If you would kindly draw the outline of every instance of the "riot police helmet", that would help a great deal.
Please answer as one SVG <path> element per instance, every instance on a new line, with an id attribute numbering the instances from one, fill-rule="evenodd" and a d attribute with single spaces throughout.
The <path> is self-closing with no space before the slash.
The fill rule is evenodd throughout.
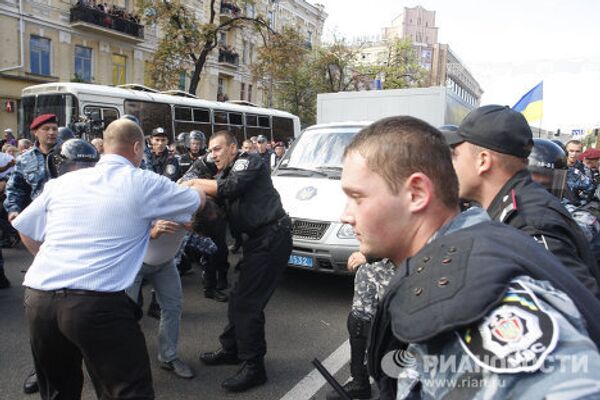
<path id="1" fill-rule="evenodd" d="M 62 143 L 47 156 L 47 168 L 49 173 L 52 178 L 56 178 L 68 172 L 80 169 L 94 166 L 100 157 L 96 148 L 90 143 L 82 139 L 73 138 Z"/>
<path id="2" fill-rule="evenodd" d="M 563 197 L 566 187 L 567 165 L 566 158 L 566 154 L 560 146 L 547 139 L 533 138 L 533 147 L 528 158 L 528 169 L 532 175 L 532 179 L 539 183 L 559 198 Z"/>
<path id="3" fill-rule="evenodd" d="M 175 146 L 176 152 L 181 155 L 182 155 L 186 153 L 187 146 L 187 142 L 189 141 L 189 133 L 187 132 L 182 132 L 177 135 Z"/>
<path id="4" fill-rule="evenodd" d="M 58 132 L 57 136 L 60 141 L 63 142 L 76 137 L 74 133 L 70 128 L 63 126 L 58 128 Z"/>
<path id="5" fill-rule="evenodd" d="M 125 114 L 120 118 L 123 119 L 127 119 L 135 123 L 141 128 L 141 124 L 139 118 L 131 114 Z"/>
<path id="6" fill-rule="evenodd" d="M 186 147 L 191 151 L 195 153 L 200 153 L 202 152 L 206 149 L 207 145 L 207 141 L 206 136 L 203 131 L 198 130 L 194 130 L 189 133 L 189 135 L 188 140 L 186 144 Z M 199 142 L 199 148 L 193 149 L 192 146 L 192 140 Z"/>

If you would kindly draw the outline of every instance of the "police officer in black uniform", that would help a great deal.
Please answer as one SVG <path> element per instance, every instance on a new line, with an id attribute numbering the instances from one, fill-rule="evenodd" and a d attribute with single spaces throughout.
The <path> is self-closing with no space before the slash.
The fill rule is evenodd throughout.
<path id="1" fill-rule="evenodd" d="M 203 156 L 206 152 L 206 136 L 202 131 L 194 130 L 183 136 L 183 146 L 186 150 L 179 156 L 179 162 L 181 173 L 184 174 L 199 157 Z"/>
<path id="2" fill-rule="evenodd" d="M 453 163 L 459 179 L 460 195 L 461 199 L 475 201 L 485 208 L 493 219 L 510 225 L 527 233 L 553 254 L 578 277 L 581 282 L 597 296 L 600 296 L 599 282 L 600 273 L 588 243 L 579 227 L 558 199 L 532 180 L 527 168 L 529 155 L 533 145 L 531 129 L 522 114 L 505 106 L 489 105 L 474 110 L 466 116 L 456 132 L 445 131 L 444 135 L 453 152 Z"/>
<path id="3" fill-rule="evenodd" d="M 231 294 L 228 309 L 228 323 L 220 337 L 222 348 L 216 351 L 202 354 L 199 358 L 208 365 L 236 364 L 244 362 L 238 373 L 222 382 L 222 387 L 230 391 L 243 391 L 266 382 L 267 378 L 264 363 L 266 351 L 264 310 L 286 266 L 292 247 L 291 222 L 282 207 L 279 195 L 273 187 L 268 167 L 257 154 L 238 153 L 238 146 L 232 133 L 228 131 L 218 131 L 210 138 L 209 148 L 219 173 L 216 180 L 199 180 L 206 194 L 224 202 L 227 215 L 232 230 L 243 237 L 243 258 L 239 265 L 239 279 Z"/>
<path id="4" fill-rule="evenodd" d="M 144 159 L 145 168 L 161 175 L 165 176 L 173 181 L 177 181 L 181 175 L 179 163 L 176 157 L 169 152 L 168 145 L 169 139 L 166 131 L 161 126 L 153 129 L 150 136 L 150 148 L 145 150 Z"/>
<path id="5" fill-rule="evenodd" d="M 221 302 L 228 301 L 228 296 L 222 291 L 228 288 L 228 281 L 227 276 L 229 268 L 228 255 L 229 253 L 226 241 L 226 235 L 227 223 L 220 207 L 217 210 L 214 220 L 199 226 L 201 233 L 210 238 L 216 245 L 217 251 L 209 257 L 208 263 L 204 267 L 204 296 Z M 185 181 L 193 179 L 215 179 L 218 171 L 210 153 L 208 153 L 195 160 L 193 164 L 182 177 L 180 181 Z M 195 230 L 195 226 L 191 226 Z"/>

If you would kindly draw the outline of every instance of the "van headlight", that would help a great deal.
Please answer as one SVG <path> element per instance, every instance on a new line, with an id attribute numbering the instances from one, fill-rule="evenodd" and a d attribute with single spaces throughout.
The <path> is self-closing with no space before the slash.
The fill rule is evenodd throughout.
<path id="1" fill-rule="evenodd" d="M 337 234 L 337 237 L 341 239 L 355 239 L 355 234 L 353 230 L 351 225 L 347 224 L 343 224 L 339 230 Z"/>

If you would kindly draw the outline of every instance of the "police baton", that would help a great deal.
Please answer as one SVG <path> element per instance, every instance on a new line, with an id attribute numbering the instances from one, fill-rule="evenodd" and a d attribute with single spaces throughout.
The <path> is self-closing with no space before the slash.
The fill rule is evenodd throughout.
<path id="1" fill-rule="evenodd" d="M 338 394 L 343 400 L 353 400 L 349 395 L 316 357 L 312 362 L 315 367 Z"/>

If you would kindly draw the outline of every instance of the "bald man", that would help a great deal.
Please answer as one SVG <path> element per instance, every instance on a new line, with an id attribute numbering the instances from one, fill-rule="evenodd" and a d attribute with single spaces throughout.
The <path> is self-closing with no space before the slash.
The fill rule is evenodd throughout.
<path id="1" fill-rule="evenodd" d="M 104 134 L 105 154 L 95 167 L 74 171 L 48 182 L 42 192 L 13 222 L 25 245 L 36 257 L 24 278 L 26 311 L 29 327 L 31 345 L 42 398 L 80 398 L 83 381 L 81 364 L 84 360 L 99 398 L 121 398 L 154 399 L 149 359 L 143 334 L 137 321 L 142 314 L 138 307 L 124 292 L 131 285 L 140 267 L 147 247 L 153 222 L 157 220 L 168 220 L 181 224 L 189 222 L 193 213 L 204 203 L 204 195 L 199 188 L 179 186 L 164 177 L 138 168 L 143 157 L 144 141 L 142 130 L 130 120 L 116 120 L 108 126 Z M 152 233 L 169 233 L 169 225 L 162 231 Z"/>

